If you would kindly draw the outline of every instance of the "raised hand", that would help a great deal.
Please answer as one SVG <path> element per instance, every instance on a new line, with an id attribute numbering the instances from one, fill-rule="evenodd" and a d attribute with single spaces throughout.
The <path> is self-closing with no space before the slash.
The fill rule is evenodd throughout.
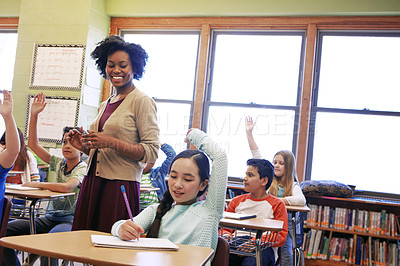
<path id="1" fill-rule="evenodd" d="M 245 126 L 246 132 L 250 133 L 252 132 L 254 128 L 255 122 L 253 122 L 253 120 L 251 116 L 246 116 L 245 121 Z"/>
<path id="2" fill-rule="evenodd" d="M 12 115 L 13 105 L 13 100 L 12 96 L 7 90 L 3 90 L 3 101 L 0 100 L 0 113 L 3 117 L 8 115 Z"/>
<path id="3" fill-rule="evenodd" d="M 31 114 L 33 115 L 37 115 L 44 110 L 44 109 L 47 104 L 45 101 L 45 96 L 43 92 L 40 92 L 39 94 L 35 96 L 31 106 Z"/>

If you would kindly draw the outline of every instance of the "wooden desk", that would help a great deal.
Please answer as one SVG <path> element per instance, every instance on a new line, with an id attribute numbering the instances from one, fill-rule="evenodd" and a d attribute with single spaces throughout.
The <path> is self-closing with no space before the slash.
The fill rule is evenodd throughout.
<path id="1" fill-rule="evenodd" d="M 93 265 L 166 265 L 170 266 L 191 265 L 204 265 L 210 258 L 214 251 L 210 248 L 194 246 L 182 245 L 178 244 L 180 250 L 176 251 L 157 251 L 93 247 L 90 236 L 93 234 L 110 235 L 111 234 L 95 231 L 83 230 L 81 231 L 74 231 L 58 233 L 31 235 L 5 237 L 0 239 L 0 243 L 2 246 L 44 256 L 90 264 Z"/>
<path id="2" fill-rule="evenodd" d="M 24 171 L 16 171 L 10 170 L 7 174 L 7 176 L 14 176 L 18 174 L 24 174 Z"/>
<path id="3" fill-rule="evenodd" d="M 255 230 L 256 232 L 255 248 L 256 266 L 262 266 L 261 246 L 262 247 L 261 239 L 263 232 L 269 231 L 276 234 L 276 237 L 278 237 L 278 232 L 283 229 L 283 222 L 278 220 L 259 218 L 248 219 L 242 220 L 236 220 L 232 219 L 222 218 L 219 224 L 222 227 L 228 227 L 237 230 Z"/>
<path id="4" fill-rule="evenodd" d="M 296 230 L 297 224 L 296 219 L 297 213 L 304 212 L 308 212 L 310 211 L 309 207 L 305 206 L 298 206 L 286 205 L 287 212 L 292 214 L 291 225 L 292 223 L 292 230 L 293 238 L 292 236 L 293 246 L 293 264 L 294 266 L 299 265 L 298 261 L 303 261 L 303 266 L 304 266 L 304 254 L 301 248 L 302 247 L 297 247 L 296 234 Z"/>
<path id="5" fill-rule="evenodd" d="M 227 188 L 230 189 L 239 189 L 243 190 L 244 188 L 244 186 L 242 182 L 238 182 L 228 181 L 227 184 Z"/>
<path id="6" fill-rule="evenodd" d="M 23 190 L 7 189 L 7 187 L 6 186 L 5 194 L 6 196 L 10 196 L 20 198 L 31 201 L 29 208 L 30 226 L 30 230 L 31 234 L 35 234 L 36 232 L 35 221 L 35 208 L 36 204 L 39 200 L 46 199 L 53 199 L 61 197 L 70 196 L 75 194 L 75 192 L 63 193 L 55 192 L 48 190 L 44 190 L 40 189 L 36 190 Z"/>
<path id="7" fill-rule="evenodd" d="M 148 192 L 160 190 L 160 188 L 148 187 L 140 187 L 140 192 Z"/>

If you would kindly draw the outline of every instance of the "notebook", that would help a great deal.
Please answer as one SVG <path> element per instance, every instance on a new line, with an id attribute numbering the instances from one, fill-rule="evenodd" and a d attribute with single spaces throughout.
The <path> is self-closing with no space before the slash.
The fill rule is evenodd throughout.
<path id="1" fill-rule="evenodd" d="M 256 214 L 242 214 L 230 212 L 224 212 L 223 215 L 224 218 L 240 220 L 254 218 L 258 217 L 257 216 Z"/>
<path id="2" fill-rule="evenodd" d="M 130 249 L 156 250 L 171 251 L 175 251 L 179 249 L 179 247 L 168 239 L 156 238 L 140 238 L 140 240 L 136 240 L 126 241 L 114 236 L 95 235 L 91 235 L 91 240 L 94 246 L 101 247 L 121 248 Z"/>
<path id="3" fill-rule="evenodd" d="M 21 184 L 9 184 L 11 185 L 6 185 L 7 190 L 8 189 L 21 190 L 41 190 L 41 188 L 37 188 L 33 187 L 22 186 Z"/>

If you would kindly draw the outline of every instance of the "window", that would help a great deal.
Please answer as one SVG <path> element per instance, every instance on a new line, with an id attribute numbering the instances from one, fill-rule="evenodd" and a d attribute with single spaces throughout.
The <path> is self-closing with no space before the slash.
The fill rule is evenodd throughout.
<path id="1" fill-rule="evenodd" d="M 0 65 L 0 80 L 2 81 L 0 84 L 0 91 L 5 90 L 12 91 L 12 83 L 14 74 L 15 56 L 16 58 L 17 38 L 18 36 L 15 30 L 0 30 L 0 61 L 2 62 Z M 1 136 L 6 128 L 5 127 L 3 119 L 1 117 L 0 122 L 0 130 Z M 1 92 L 0 97 L 2 101 L 3 95 Z"/>
<path id="2" fill-rule="evenodd" d="M 329 179 L 352 185 L 356 185 L 356 189 L 392 193 L 398 193 L 398 187 L 390 184 L 397 184 L 400 177 L 396 168 L 400 158 L 398 151 L 400 147 L 400 107 L 399 103 L 400 95 L 400 31 L 363 31 L 359 32 L 343 31 L 339 32 L 327 31 L 321 31 L 318 35 L 315 74 L 315 91 L 312 103 L 311 119 L 313 123 L 310 129 L 309 153 L 306 173 L 306 177 L 313 179 Z"/>
<path id="3" fill-rule="evenodd" d="M 134 81 L 137 87 L 155 100 L 157 104 L 160 127 L 160 141 L 167 143 L 173 147 L 177 153 L 187 148 L 187 144 L 183 142 L 186 135 L 187 131 L 191 126 L 191 111 L 193 108 L 193 103 L 195 80 L 197 57 L 199 41 L 199 32 L 193 31 L 137 31 L 127 31 L 122 34 L 123 38 L 127 41 L 139 44 L 145 49 L 149 56 L 144 75 L 140 81 Z M 164 154 L 160 153 L 160 159 L 156 162 L 163 162 Z"/>
<path id="4" fill-rule="evenodd" d="M 251 115 L 256 123 L 253 132 L 256 141 L 264 158 L 272 161 L 274 154 L 279 150 L 285 149 L 295 151 L 296 135 L 298 122 L 299 106 L 300 83 L 303 64 L 304 44 L 304 31 L 295 32 L 259 31 L 242 32 L 234 31 L 213 31 L 211 63 L 205 115 L 204 121 L 208 122 L 202 127 L 207 130 L 208 134 L 222 145 L 227 152 L 229 161 L 228 176 L 243 177 L 246 170 L 246 162 L 251 156 L 245 132 L 245 115 Z"/>

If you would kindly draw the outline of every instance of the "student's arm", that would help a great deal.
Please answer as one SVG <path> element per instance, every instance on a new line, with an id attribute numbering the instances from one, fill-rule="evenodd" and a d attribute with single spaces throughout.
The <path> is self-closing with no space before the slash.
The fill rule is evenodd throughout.
<path id="1" fill-rule="evenodd" d="M 28 135 L 28 147 L 43 161 L 49 164 L 50 162 L 50 153 L 39 144 L 37 133 L 37 127 L 38 117 L 39 113 L 43 111 L 47 103 L 45 101 L 45 95 L 41 92 L 36 96 L 35 96 L 33 101 L 32 103 L 30 117 Z"/>
<path id="2" fill-rule="evenodd" d="M 28 150 L 27 152 L 29 159 L 29 164 L 28 164 L 30 175 L 30 180 L 40 180 L 39 170 L 37 165 L 37 161 L 33 154 Z"/>
<path id="3" fill-rule="evenodd" d="M 4 97 L 2 102 L 0 99 L 0 113 L 4 120 L 6 132 L 6 141 L 7 145 L 5 150 L 0 154 L 0 165 L 5 169 L 11 168 L 13 165 L 19 153 L 20 149 L 20 142 L 18 133 L 14 118 L 12 114 L 13 108 L 13 101 L 12 96 L 7 90 L 3 90 L 3 95 Z"/>
<path id="4" fill-rule="evenodd" d="M 224 209 L 227 181 L 227 156 L 224 150 L 205 133 L 198 129 L 194 128 L 188 133 L 187 138 L 190 142 L 200 150 L 206 153 L 211 160 L 212 164 L 211 167 L 212 171 L 209 179 L 207 196 L 204 206 L 208 208 L 213 212 L 221 216 L 221 218 Z"/>
<path id="5" fill-rule="evenodd" d="M 176 153 L 173 148 L 169 145 L 165 143 L 164 142 L 161 146 L 161 150 L 166 154 L 166 158 L 162 164 L 160 168 L 161 177 L 164 178 L 166 178 L 165 177 L 169 171 L 170 166 L 172 161 L 176 155 Z M 165 183 L 165 180 L 164 181 Z"/>
<path id="6" fill-rule="evenodd" d="M 258 147 L 254 139 L 253 133 L 252 133 L 254 128 L 255 122 L 253 122 L 253 120 L 251 116 L 247 116 L 245 119 L 245 124 L 246 134 L 250 150 L 252 154 L 253 158 L 257 159 L 261 159 L 262 158 Z"/>
<path id="7" fill-rule="evenodd" d="M 159 204 L 155 204 L 149 206 L 142 211 L 136 216 L 133 218 L 133 222 L 129 220 L 121 220 L 114 223 L 111 230 L 111 234 L 125 240 L 129 238 L 128 236 L 129 234 L 132 238 L 129 239 L 136 239 L 138 235 L 135 233 L 133 233 L 131 229 L 137 230 L 139 235 L 147 231 L 153 222 L 155 218 L 156 211 Z M 127 233 L 126 231 L 130 231 L 132 233 Z M 124 208 L 126 206 L 120 206 Z M 130 229 L 127 228 L 133 227 Z"/>
<path id="8" fill-rule="evenodd" d="M 275 198 L 275 200 L 272 207 L 273 209 L 274 219 L 278 220 L 283 221 L 283 228 L 279 233 L 279 237 L 278 242 L 273 245 L 273 247 L 280 247 L 284 245 L 285 244 L 288 231 L 288 220 L 287 211 L 285 205 L 281 199 Z M 268 238 L 268 235 L 264 236 Z"/>
<path id="9" fill-rule="evenodd" d="M 290 196 L 283 198 L 284 201 L 286 205 L 304 206 L 306 203 L 306 199 L 302 191 L 298 182 L 294 182 L 292 188 L 292 196 Z"/>
<path id="10" fill-rule="evenodd" d="M 80 184 L 80 181 L 76 178 L 70 178 L 67 182 L 63 183 L 40 182 L 29 182 L 24 184 L 23 186 L 33 187 L 51 190 L 51 191 L 65 193 L 71 192 L 72 190 Z"/>

